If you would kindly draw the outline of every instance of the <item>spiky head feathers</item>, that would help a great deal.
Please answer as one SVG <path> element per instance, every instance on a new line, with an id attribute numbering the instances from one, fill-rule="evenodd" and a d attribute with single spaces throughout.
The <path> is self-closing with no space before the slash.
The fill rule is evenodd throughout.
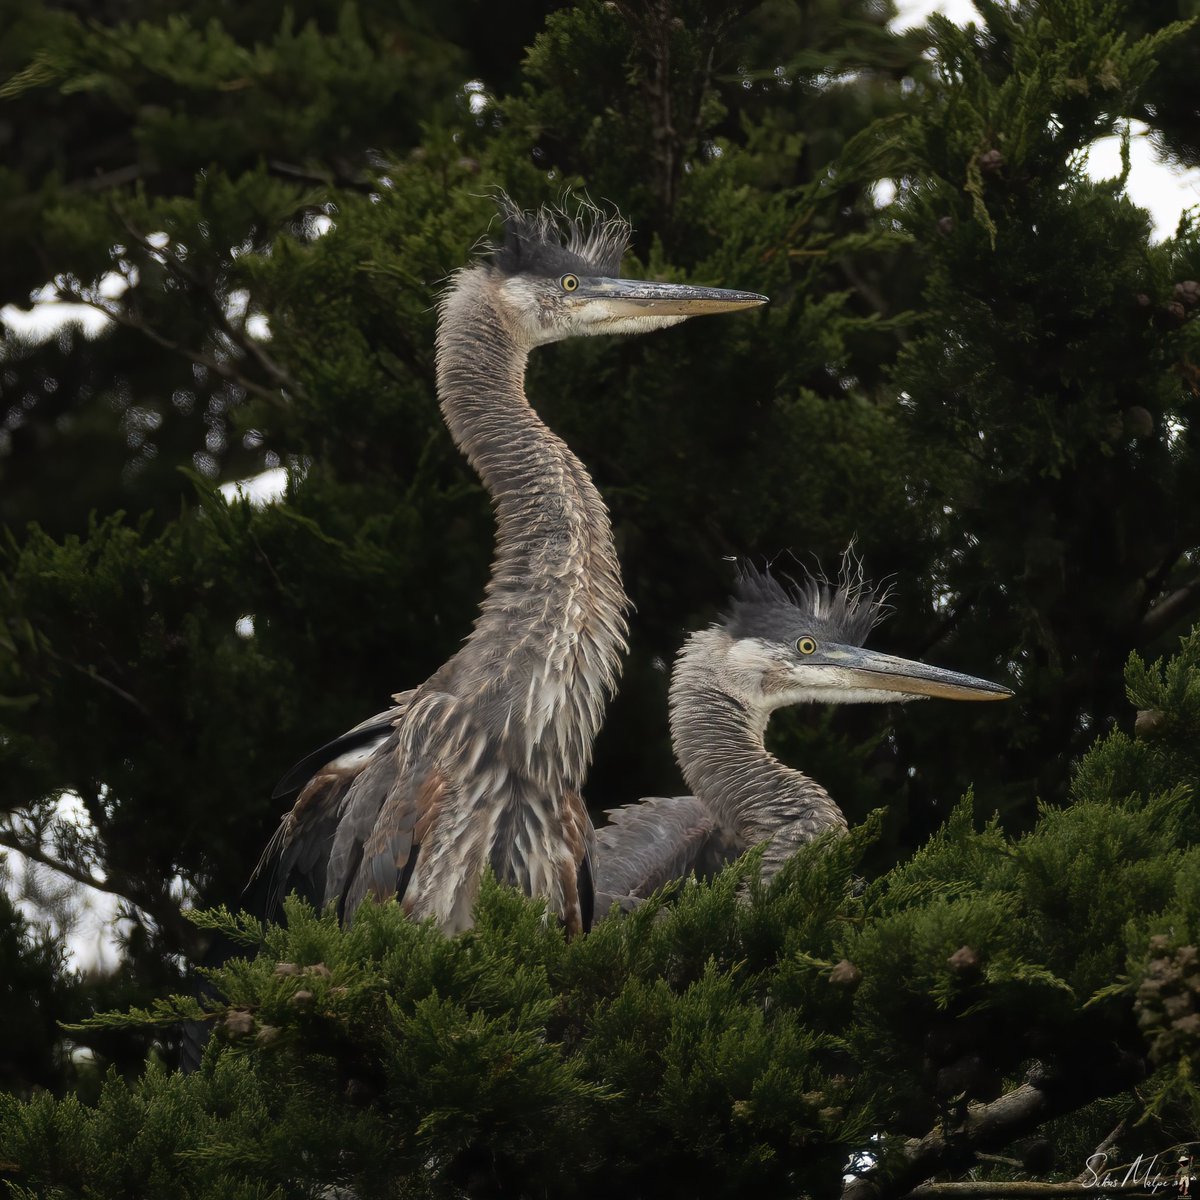
<path id="1" fill-rule="evenodd" d="M 864 581 L 860 561 L 849 551 L 845 552 L 837 583 L 805 571 L 800 581 L 785 576 L 786 584 L 765 569 L 760 571 L 748 562 L 740 565 L 729 610 L 720 623 L 735 639 L 755 639 L 790 644 L 807 635 L 819 641 L 861 646 L 872 629 L 888 612 L 886 593 L 879 593 Z"/>
<path id="2" fill-rule="evenodd" d="M 577 203 L 575 216 L 545 208 L 533 213 L 522 212 L 502 195 L 499 200 L 503 218 L 503 242 L 488 248 L 487 259 L 454 275 L 439 308 L 444 325 L 457 324 L 457 335 L 472 340 L 484 329 L 504 330 L 515 344 L 526 350 L 568 337 L 604 334 L 637 334 L 668 327 L 702 313 L 722 313 L 760 305 L 766 298 L 753 293 L 675 283 L 620 279 L 620 264 L 631 234 L 628 224 L 585 203 Z"/>
<path id="3" fill-rule="evenodd" d="M 491 249 L 491 263 L 505 275 L 529 275 L 556 278 L 568 273 L 584 276 L 619 277 L 622 258 L 628 248 L 632 232 L 629 223 L 617 214 L 607 215 L 597 207 L 581 200 L 574 215 L 547 206 L 531 213 L 521 210 L 507 196 L 501 195 L 499 201 L 503 226 L 503 241 Z"/>

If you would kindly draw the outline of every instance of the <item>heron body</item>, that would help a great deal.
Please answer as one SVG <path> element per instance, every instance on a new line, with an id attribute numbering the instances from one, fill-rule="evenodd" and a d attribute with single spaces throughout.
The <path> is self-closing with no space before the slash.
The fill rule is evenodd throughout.
<path id="1" fill-rule="evenodd" d="M 769 719 L 778 708 L 803 703 L 881 702 L 934 696 L 964 700 L 1000 700 L 1013 694 L 1006 687 L 959 673 L 867 650 L 861 644 L 885 611 L 882 601 L 862 583 L 861 574 L 848 555 L 838 584 L 812 578 L 788 588 L 768 573 L 744 567 L 729 613 L 708 629 L 690 635 L 677 657 L 670 688 L 670 718 L 673 748 L 692 796 L 649 798 L 610 812 L 610 823 L 597 831 L 596 868 L 599 907 L 634 904 L 668 882 L 693 872 L 706 877 L 754 846 L 764 844 L 761 877 L 771 879 L 797 850 L 823 833 L 845 831 L 845 816 L 826 790 L 811 777 L 780 762 L 764 745 Z"/>
<path id="2" fill-rule="evenodd" d="M 491 497 L 497 524 L 496 554 L 479 617 L 462 647 L 421 686 L 396 697 L 396 705 L 305 760 L 280 786 L 301 792 L 267 848 L 256 873 L 270 915 L 293 889 L 320 905 L 333 902 L 347 921 L 365 897 L 397 898 L 413 918 L 431 918 L 448 933 L 468 928 L 480 879 L 486 869 L 530 895 L 543 897 L 571 933 L 591 924 L 593 830 L 580 794 L 607 699 L 616 684 L 625 647 L 627 605 L 606 506 L 581 462 L 532 410 L 523 390 L 528 353 L 538 345 L 575 335 L 648 331 L 706 312 L 731 311 L 765 301 L 749 293 L 622 280 L 617 275 L 630 230 L 621 220 L 558 221 L 548 212 L 530 215 L 506 209 L 504 243 L 489 259 L 457 272 L 441 300 L 437 338 L 437 388 L 445 423 Z"/>

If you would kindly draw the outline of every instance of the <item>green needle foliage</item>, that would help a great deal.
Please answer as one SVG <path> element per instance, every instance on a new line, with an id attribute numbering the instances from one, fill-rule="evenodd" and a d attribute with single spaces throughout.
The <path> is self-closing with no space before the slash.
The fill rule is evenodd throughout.
<path id="1" fill-rule="evenodd" d="M 1121 1121 L 1123 1153 L 1187 1135 L 1197 1116 L 1196 788 L 1200 645 L 1187 634 L 1200 608 L 1200 235 L 1190 217 L 1161 241 L 1116 179 L 1093 182 L 1084 163 L 1093 140 L 1141 127 L 1182 162 L 1196 162 L 1194 1 L 980 0 L 978 24 L 895 34 L 880 0 L 477 3 L 110 4 L 0 0 L 0 307 L 47 287 L 108 315 L 97 335 L 70 324 L 49 338 L 0 331 L 0 847 L 117 897 L 127 919 L 122 966 L 84 978 L 64 965 L 64 929 L 0 906 L 0 1165 L 18 1195 L 377 1195 L 834 1194 L 848 1163 L 880 1159 L 885 1198 L 989 1150 L 1065 1176 Z M 346 930 L 297 907 L 286 932 L 239 925 L 230 912 L 279 814 L 269 792 L 287 765 L 429 675 L 471 627 L 495 536 L 486 497 L 442 427 L 432 380 L 436 295 L 494 220 L 497 187 L 529 207 L 580 189 L 619 205 L 637 228 L 627 274 L 749 288 L 772 296 L 769 308 L 636 339 L 563 343 L 533 356 L 527 390 L 549 424 L 579 451 L 609 503 L 634 613 L 631 654 L 587 784 L 594 810 L 681 789 L 667 740 L 664 661 L 723 604 L 731 554 L 832 561 L 854 536 L 873 576 L 895 576 L 895 612 L 876 645 L 1011 683 L 1015 702 L 791 712 L 772 725 L 772 748 L 828 786 L 857 832 L 807 853 L 766 893 L 746 866 L 567 944 L 534 904 L 489 888 L 474 932 L 451 942 L 382 906 Z M 241 933 L 247 956 L 217 971 L 208 1014 L 174 995 L 212 937 Z M 218 1029 L 202 1070 L 185 1080 L 169 1071 L 185 1016 Z M 262 508 L 216 489 L 271 466 L 287 470 L 286 496 Z M 970 1115 L 1005 1091 L 1040 1098 L 1028 1121 L 996 1129 Z"/>
<path id="2" fill-rule="evenodd" d="M 1164 668 L 1130 660 L 1130 692 L 1158 704 L 1159 733 L 1136 741 L 1114 732 L 1082 760 L 1069 805 L 1045 808 L 1034 830 L 1018 837 L 974 821 L 969 797 L 909 861 L 865 885 L 857 870 L 882 824 L 874 817 L 845 837 L 808 846 L 768 888 L 756 882 L 754 853 L 708 886 L 689 882 L 624 916 L 613 914 L 586 937 L 568 941 L 541 904 L 487 882 L 470 932 L 453 939 L 406 919 L 396 903 L 362 908 L 349 930 L 293 899 L 283 929 L 222 909 L 196 915 L 196 924 L 219 932 L 247 953 L 207 972 L 217 995 L 201 1003 L 183 995 L 89 1019 L 85 1028 L 164 1030 L 197 1019 L 214 1029 L 201 1069 L 187 1077 L 153 1065 L 134 1082 L 110 1072 L 94 1105 L 45 1095 L 0 1104 L 0 1154 L 20 1195 L 315 1195 L 334 1187 L 365 1197 L 541 1194 L 667 1196 L 840 1194 L 846 1163 L 873 1146 L 886 1195 L 904 1159 L 903 1136 L 962 1127 L 970 1109 L 1037 1078 L 1061 1127 L 1041 1171 L 1077 1175 L 1076 1147 L 1097 1145 L 1117 1116 L 1128 1118 L 1127 1156 L 1200 1114 L 1194 1071 L 1200 1051 L 1200 852 L 1194 841 L 1190 762 L 1169 750 L 1176 737 L 1192 746 L 1200 728 L 1200 633 Z M 1113 787 L 1133 773 L 1153 781 L 1145 795 Z M 1096 1101 L 1124 1093 L 1122 1109 Z M 1031 1132 L 1020 1125 L 1001 1144 Z"/>

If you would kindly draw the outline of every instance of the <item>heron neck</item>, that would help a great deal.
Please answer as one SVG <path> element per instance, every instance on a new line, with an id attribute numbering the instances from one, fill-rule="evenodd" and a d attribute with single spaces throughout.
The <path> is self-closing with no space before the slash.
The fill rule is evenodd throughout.
<path id="1" fill-rule="evenodd" d="M 467 273 L 443 301 L 437 341 L 438 389 L 442 412 L 453 437 L 489 492 L 497 519 L 497 545 L 485 598 L 472 635 L 452 661 L 460 695 L 469 694 L 488 704 L 506 758 L 545 788 L 581 786 L 607 699 L 615 687 L 625 646 L 626 604 L 607 508 L 582 463 L 533 411 L 523 391 L 527 350 L 517 343 L 485 287 Z"/>
<path id="2" fill-rule="evenodd" d="M 829 829 L 846 829 L 845 817 L 823 787 L 804 773 L 784 765 L 766 749 L 764 737 L 771 712 L 736 697 L 721 676 L 720 666 L 731 642 L 728 635 L 716 628 L 691 635 L 677 658 L 670 690 L 670 722 L 674 752 L 687 784 L 731 833 L 743 851 L 766 841 L 763 876 L 773 875 L 797 847 Z"/>

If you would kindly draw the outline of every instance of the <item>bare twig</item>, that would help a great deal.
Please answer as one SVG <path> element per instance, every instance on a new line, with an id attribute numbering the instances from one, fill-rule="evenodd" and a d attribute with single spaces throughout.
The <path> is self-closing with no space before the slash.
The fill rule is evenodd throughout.
<path id="1" fill-rule="evenodd" d="M 1126 1119 L 1122 1118 L 1118 1123 L 1100 1143 L 1089 1157 L 1089 1162 L 1099 1155 L 1106 1154 L 1125 1132 L 1127 1127 Z M 1076 1182 L 1082 1182 L 1089 1169 L 1085 1165 L 1085 1170 L 1076 1177 Z"/>
<path id="2" fill-rule="evenodd" d="M 105 893 L 128 899 L 125 893 L 113 885 L 106 879 L 97 877 L 84 869 L 52 857 L 35 844 L 31 845 L 23 841 L 10 831 L 0 829 L 0 846 L 18 853 L 76 882 Z"/>
<path id="3" fill-rule="evenodd" d="M 268 388 L 246 377 L 229 362 L 220 360 L 200 350 L 186 346 L 157 332 L 153 327 L 129 314 L 124 308 L 117 305 L 110 306 L 77 290 L 58 284 L 57 289 L 60 295 L 69 302 L 83 304 L 95 309 L 122 326 L 137 331 L 159 346 L 184 357 L 212 371 L 219 376 L 252 393 L 277 404 L 280 398 L 277 389 Z"/>
<path id="4" fill-rule="evenodd" d="M 1143 616 L 1136 630 L 1136 638 L 1139 643 L 1150 641 L 1183 619 L 1200 606 L 1200 577 L 1183 585 L 1161 600 Z"/>

